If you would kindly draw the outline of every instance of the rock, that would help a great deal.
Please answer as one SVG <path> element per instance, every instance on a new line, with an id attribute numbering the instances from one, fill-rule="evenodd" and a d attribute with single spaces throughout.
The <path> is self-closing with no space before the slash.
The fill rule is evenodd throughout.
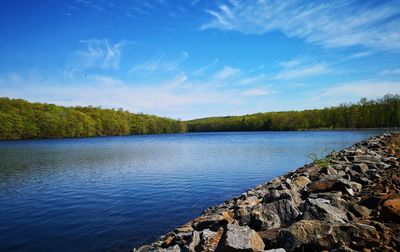
<path id="1" fill-rule="evenodd" d="M 215 232 L 208 229 L 203 230 L 200 235 L 201 239 L 199 244 L 195 247 L 196 251 L 205 251 L 212 252 L 216 250 L 217 250 L 224 232 L 224 229 L 221 227 Z"/>
<path id="2" fill-rule="evenodd" d="M 285 199 L 290 200 L 292 201 L 294 206 L 296 207 L 299 206 L 302 201 L 300 194 L 298 191 L 299 190 L 292 189 L 294 190 L 284 189 L 279 190 L 277 189 L 271 189 L 264 197 L 262 204 L 263 203 L 270 203 L 276 201 Z"/>
<path id="3" fill-rule="evenodd" d="M 251 206 L 245 205 L 238 205 L 234 210 L 234 214 L 235 218 L 239 223 L 241 225 L 246 225 L 250 223 L 251 216 L 250 215 L 252 208 Z"/>
<path id="4" fill-rule="evenodd" d="M 279 238 L 279 234 L 281 229 L 279 228 L 273 228 L 275 229 L 270 229 L 263 231 L 261 231 L 257 232 L 262 239 L 265 245 L 265 248 L 272 248 L 276 247 L 277 241 L 278 236 Z"/>
<path id="5" fill-rule="evenodd" d="M 394 195 L 393 198 L 386 200 L 383 204 L 382 210 L 380 215 L 380 219 L 381 218 L 385 220 L 390 220 L 398 222 L 400 221 L 400 195 Z"/>
<path id="6" fill-rule="evenodd" d="M 379 246 L 380 242 L 379 241 L 380 237 L 378 233 L 375 228 L 369 225 L 364 224 L 360 223 L 354 223 L 356 229 L 352 228 L 348 230 L 344 229 L 343 230 L 345 231 L 351 236 L 352 240 L 355 244 L 353 246 L 355 249 L 360 250 L 363 248 L 369 248 Z"/>
<path id="7" fill-rule="evenodd" d="M 181 250 L 179 246 L 177 245 L 175 245 L 175 246 L 167 248 L 165 251 L 172 252 L 180 252 Z"/>
<path id="8" fill-rule="evenodd" d="M 292 180 L 292 184 L 298 189 L 301 189 L 308 185 L 310 183 L 311 183 L 310 179 L 309 179 L 305 176 L 300 176 L 296 177 L 296 178 Z"/>
<path id="9" fill-rule="evenodd" d="M 281 222 L 279 217 L 276 213 L 269 210 L 268 209 L 264 210 L 264 205 L 253 208 L 249 225 L 250 227 L 256 230 L 265 230 L 273 228 L 278 228 L 281 226 Z"/>
<path id="10" fill-rule="evenodd" d="M 282 225 L 288 225 L 295 221 L 300 214 L 297 208 L 294 207 L 292 201 L 285 199 L 281 199 L 283 200 L 278 200 L 271 203 L 259 205 L 254 207 L 252 211 L 251 217 L 251 226 L 257 230 L 265 230 L 271 228 L 276 228 Z"/>
<path id="11" fill-rule="evenodd" d="M 264 252 L 286 252 L 286 250 L 282 248 L 280 248 L 276 249 L 264 250 Z"/>
<path id="12" fill-rule="evenodd" d="M 362 174 L 367 172 L 369 169 L 368 165 L 364 163 L 359 163 L 357 164 L 353 164 L 352 169 L 358 172 L 358 173 L 362 173 Z"/>
<path id="13" fill-rule="evenodd" d="M 310 199 L 310 198 L 306 200 L 303 217 L 302 218 L 306 220 L 313 220 L 313 219 L 325 221 L 333 223 L 337 222 L 342 223 L 344 223 L 348 221 L 348 219 L 345 212 L 340 209 L 330 205 L 330 203 L 328 200 L 320 198 L 314 199 Z"/>
<path id="14" fill-rule="evenodd" d="M 148 245 L 144 245 L 144 246 L 137 248 L 139 249 L 135 249 L 132 251 L 137 252 L 147 252 L 155 249 L 153 248 L 155 247 Z"/>
<path id="15" fill-rule="evenodd" d="M 331 192 L 317 193 L 313 193 L 309 195 L 309 199 L 310 198 L 314 199 L 321 198 L 328 200 L 330 202 L 329 204 L 342 210 L 346 210 L 347 208 L 347 201 L 346 201 L 342 199 L 342 192 L 338 191 L 340 192 Z"/>
<path id="16" fill-rule="evenodd" d="M 193 231 L 192 235 L 191 240 L 188 246 L 188 250 L 191 252 L 194 252 L 196 247 L 200 242 L 200 233 L 197 231 Z"/>
<path id="17" fill-rule="evenodd" d="M 253 206 L 259 204 L 262 200 L 255 196 L 252 196 L 248 197 L 245 201 L 248 205 Z"/>
<path id="18" fill-rule="evenodd" d="M 247 251 L 251 252 L 260 251 L 264 251 L 264 244 L 260 236 L 253 230 L 246 226 L 241 226 L 230 224 L 228 224 L 225 236 L 225 239 L 222 250 L 228 252 Z"/>
<path id="19" fill-rule="evenodd" d="M 162 244 L 163 247 L 169 247 L 175 240 L 175 233 L 168 233 L 170 234 L 166 235 Z"/>
<path id="20" fill-rule="evenodd" d="M 320 169 L 319 173 L 322 173 L 328 175 L 336 175 L 338 174 L 337 170 L 332 167 L 332 166 L 329 165 Z"/>
<path id="21" fill-rule="evenodd" d="M 204 215 L 195 219 L 193 222 L 193 228 L 196 230 L 200 231 L 204 229 L 208 228 L 212 230 L 216 230 L 221 226 L 225 225 L 234 221 L 233 214 L 231 211 L 224 211 L 220 214 L 216 214 Z"/>
<path id="22" fill-rule="evenodd" d="M 193 230 L 192 224 L 190 221 L 189 223 L 185 223 L 187 224 L 181 226 L 181 227 L 174 229 L 174 232 L 177 233 L 183 233 L 192 232 Z"/>
<path id="23" fill-rule="evenodd" d="M 321 221 L 315 220 L 300 220 L 292 225 L 287 229 L 282 230 L 280 233 L 280 245 L 287 250 L 292 251 L 296 250 L 299 251 L 315 251 L 324 249 L 328 249 L 330 246 L 330 242 L 325 241 L 326 234 L 329 233 L 330 225 Z"/>
<path id="24" fill-rule="evenodd" d="M 371 209 L 370 211 L 367 207 L 360 205 L 358 205 L 354 203 L 350 203 L 349 206 L 349 211 L 350 211 L 358 218 L 364 219 L 368 218 L 371 214 Z"/>
<path id="25" fill-rule="evenodd" d="M 365 206 L 370 209 L 376 209 L 380 204 L 381 199 L 377 197 L 373 196 L 369 197 L 361 201 L 360 204 L 361 205 Z"/>

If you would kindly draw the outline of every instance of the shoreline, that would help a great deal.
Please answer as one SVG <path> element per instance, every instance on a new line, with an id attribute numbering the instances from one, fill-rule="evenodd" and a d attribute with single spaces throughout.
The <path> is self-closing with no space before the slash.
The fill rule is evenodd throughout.
<path id="1" fill-rule="evenodd" d="M 278 249 L 274 251 L 319 251 L 323 250 L 336 251 L 369 251 L 373 250 L 396 251 L 400 249 L 400 132 L 388 134 L 384 133 L 353 145 L 338 152 L 333 152 L 324 158 L 305 165 L 293 171 L 277 177 L 219 205 L 208 208 L 202 215 L 167 234 L 162 236 L 152 244 L 142 246 L 133 250 L 138 252 L 155 251 L 261 251 Z"/>
<path id="2" fill-rule="evenodd" d="M 42 138 L 34 138 L 12 139 L 0 139 L 0 143 L 3 142 L 19 142 L 37 140 L 57 140 L 80 139 L 88 139 L 99 138 L 116 137 L 139 136 L 151 136 L 168 135 L 191 134 L 217 133 L 231 133 L 254 132 L 306 132 L 319 131 L 328 132 L 333 131 L 331 132 L 340 131 L 373 131 L 392 132 L 396 132 L 400 130 L 397 126 L 396 128 L 337 128 L 331 129 L 327 128 L 309 129 L 287 130 L 272 130 L 250 131 L 201 131 L 203 132 L 197 131 L 178 132 L 170 133 L 166 133 L 144 134 L 138 134 L 116 135 L 90 136 L 80 137 L 64 137 Z"/>

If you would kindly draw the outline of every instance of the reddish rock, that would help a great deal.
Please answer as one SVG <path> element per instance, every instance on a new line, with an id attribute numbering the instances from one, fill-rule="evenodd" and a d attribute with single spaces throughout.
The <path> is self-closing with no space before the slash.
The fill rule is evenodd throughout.
<path id="1" fill-rule="evenodd" d="M 380 217 L 385 220 L 391 220 L 399 222 L 400 220 L 400 195 L 396 195 L 398 196 L 395 196 L 391 199 L 389 199 L 384 202 Z"/>

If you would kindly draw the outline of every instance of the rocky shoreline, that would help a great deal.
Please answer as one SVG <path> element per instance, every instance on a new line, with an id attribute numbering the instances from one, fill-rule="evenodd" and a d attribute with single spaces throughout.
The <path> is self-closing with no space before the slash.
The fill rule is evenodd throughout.
<path id="1" fill-rule="evenodd" d="M 199 217 L 163 236 L 152 244 L 143 246 L 133 250 L 138 252 L 157 251 L 366 251 L 400 251 L 400 133 L 391 133 L 378 136 L 355 144 L 339 152 L 333 152 L 323 159 L 317 160 L 294 171 L 278 177 L 220 205 L 209 208 Z"/>

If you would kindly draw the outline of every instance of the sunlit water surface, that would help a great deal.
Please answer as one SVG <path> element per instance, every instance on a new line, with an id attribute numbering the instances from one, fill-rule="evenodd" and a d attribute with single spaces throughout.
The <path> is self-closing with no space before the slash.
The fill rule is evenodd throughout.
<path id="1" fill-rule="evenodd" d="M 154 239 L 200 214 L 209 206 L 220 203 L 248 189 L 309 162 L 308 153 L 322 154 L 332 150 L 339 150 L 378 133 L 370 131 L 337 131 L 325 132 L 313 131 L 309 132 L 275 132 L 207 133 L 114 137 L 79 139 L 13 141 L 0 142 L 0 251 L 126 251 Z"/>

